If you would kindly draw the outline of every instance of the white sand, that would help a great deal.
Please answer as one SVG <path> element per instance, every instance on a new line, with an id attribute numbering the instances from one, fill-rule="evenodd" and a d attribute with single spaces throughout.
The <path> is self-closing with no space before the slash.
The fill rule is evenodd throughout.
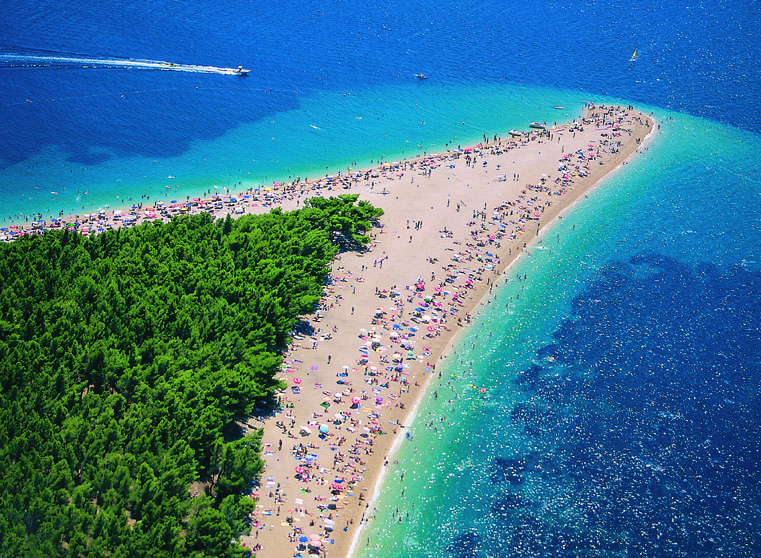
<path id="1" fill-rule="evenodd" d="M 366 510 L 379 484 L 379 475 L 403 429 L 394 423 L 404 424 L 433 374 L 426 372 L 426 365 L 435 366 L 448 344 L 499 275 L 520 254 L 539 231 L 634 152 L 653 125 L 649 117 L 623 108 L 599 107 L 589 113 L 582 131 L 574 125 L 550 131 L 551 137 L 534 132 L 511 141 L 491 142 L 469 153 L 452 153 L 430 158 L 431 163 L 402 162 L 398 169 L 377 170 L 377 179 L 347 181 L 348 189 L 326 181 L 309 189 L 299 184 L 278 202 L 286 209 L 295 208 L 306 196 L 354 193 L 385 210 L 381 229 L 375 229 L 372 250 L 363 254 L 342 254 L 335 262 L 319 319 L 308 317 L 315 329 L 315 335 L 293 341 L 281 376 L 290 388 L 282 394 L 283 411 L 263 421 L 251 419 L 250 428 L 265 427 L 265 471 L 251 535 L 243 538 L 247 546 L 262 545 L 259 556 L 294 556 L 299 536 L 318 535 L 329 556 L 346 556 Z M 359 349 L 374 339 L 378 338 L 378 350 L 368 347 L 366 364 Z M 406 367 L 401 374 L 392 369 L 397 351 Z M 428 297 L 432 303 L 415 317 L 412 310 Z M 413 359 L 398 343 L 404 336 L 412 348 Z M 246 204 L 246 211 L 267 211 L 259 204 Z M 340 492 L 330 490 L 335 479 L 342 479 Z M 399 297 L 378 296 L 383 291 L 398 291 Z M 327 436 L 317 437 L 322 424 L 329 426 Z M 294 447 L 307 446 L 297 460 Z M 312 431 L 308 436 L 298 433 L 304 425 Z M 336 413 L 344 415 L 339 425 L 334 423 Z M 417 291 L 418 278 L 423 278 L 423 288 Z M 298 380 L 299 394 L 291 392 Z M 324 531 L 325 524 L 334 526 L 331 532 Z M 411 337 L 410 326 L 419 330 Z M 341 391 L 340 402 L 332 396 Z M 401 338 L 390 338 L 395 330 Z M 385 311 L 376 317 L 378 306 Z M 360 405 L 350 403 L 357 396 Z"/>

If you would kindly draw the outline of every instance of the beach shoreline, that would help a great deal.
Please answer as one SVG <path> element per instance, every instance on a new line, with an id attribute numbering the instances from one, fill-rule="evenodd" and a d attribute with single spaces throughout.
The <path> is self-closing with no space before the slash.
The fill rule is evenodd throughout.
<path id="1" fill-rule="evenodd" d="M 208 211 L 216 218 L 268 212 L 274 207 L 298 210 L 309 197 L 354 194 L 385 211 L 378 228 L 371 231 L 372 244 L 367 252 L 339 254 L 333 263 L 330 280 L 317 313 L 303 318 L 312 328 L 297 332 L 285 354 L 280 378 L 289 386 L 279 395 L 281 407 L 273 416 L 250 418 L 243 427 L 248 430 L 264 427 L 264 474 L 254 496 L 257 500 L 250 534 L 241 541 L 262 556 L 292 556 L 301 549 L 333 556 L 353 555 L 359 544 L 362 526 L 369 519 L 383 476 L 436 374 L 436 365 L 445 360 L 459 333 L 473 321 L 492 290 L 517 259 L 537 242 L 565 212 L 646 146 L 656 128 L 652 118 L 627 107 L 589 106 L 582 118 L 557 126 L 544 126 L 503 138 L 495 136 L 475 145 L 310 181 L 295 181 L 233 196 L 191 200 L 173 205 L 162 203 L 89 215 L 70 228 L 83 234 L 160 219 L 166 221 L 179 214 Z M 53 229 L 67 226 L 65 215 Z M 42 233 L 29 227 L 27 234 Z"/>
<path id="2" fill-rule="evenodd" d="M 24 220 L 5 220 L 0 228 L 0 241 L 10 241 L 27 234 L 41 234 L 45 231 L 66 228 L 87 236 L 115 228 L 135 226 L 147 221 L 161 220 L 165 222 L 177 215 L 207 212 L 215 218 L 223 218 L 229 213 L 236 217 L 246 214 L 266 212 L 277 206 L 287 210 L 296 209 L 300 206 L 291 202 L 311 191 L 307 196 L 327 196 L 345 193 L 339 190 L 351 189 L 353 194 L 356 188 L 370 182 L 373 174 L 393 168 L 401 161 L 408 166 L 429 158 L 446 157 L 457 152 L 461 153 L 473 148 L 475 144 L 461 148 L 452 146 L 439 153 L 428 153 L 428 149 L 421 149 L 417 155 L 398 155 L 395 163 L 383 162 L 395 158 L 384 156 L 365 164 L 349 163 L 344 171 L 336 170 L 311 179 L 299 176 L 289 181 L 274 181 L 267 184 L 257 180 L 246 182 L 240 181 L 231 186 L 208 188 L 202 193 L 182 195 L 178 192 L 166 192 L 163 200 L 156 192 L 143 194 L 138 200 L 132 197 L 100 206 L 69 211 L 61 210 L 45 218 L 42 212 L 38 213 L 39 219 L 35 220 L 32 214 L 26 215 Z M 586 112 L 591 103 L 582 109 L 580 119 Z M 523 134 L 537 133 L 529 128 Z M 453 139 L 445 143 L 447 147 L 454 143 Z"/>
<path id="3" fill-rule="evenodd" d="M 574 204 L 642 148 L 655 127 L 652 118 L 628 109 L 601 107 L 589 112 L 586 125 L 578 122 L 437 156 L 434 165 L 430 156 L 400 163 L 394 170 L 342 193 L 354 193 L 385 210 L 369 253 L 339 255 L 319 314 L 312 318 L 313 334 L 300 336 L 287 351 L 281 376 L 290 388 L 281 394 L 283 409 L 273 417 L 249 421 L 248 428 L 265 427 L 265 468 L 250 536 L 242 541 L 263 556 L 291 556 L 300 550 L 316 550 L 332 556 L 351 556 L 358 548 L 361 526 L 368 520 L 386 469 L 436 372 L 436 364 L 444 360 L 459 331 L 472 322 L 494 286 L 516 260 Z M 300 205 L 298 197 L 282 205 Z M 413 348 L 405 359 L 402 348 Z"/>
<path id="4" fill-rule="evenodd" d="M 647 149 L 655 136 L 657 128 L 657 121 L 650 115 L 650 129 L 637 147 L 615 166 L 563 206 L 528 243 L 525 249 L 509 260 L 499 274 L 497 278 L 503 278 L 520 262 L 523 256 L 529 254 L 531 249 L 542 241 L 545 236 L 562 218 L 585 198 L 609 179 L 641 151 Z M 424 398 L 435 379 L 435 375 L 429 375 L 424 385 L 416 395 L 411 409 L 405 419 L 405 424 L 412 424 L 415 420 Z M 349 558 L 354 558 L 359 550 L 359 545 L 364 531 L 369 522 L 365 521 L 355 531 L 347 550 L 337 555 Z M 373 496 L 368 505 L 368 510 L 372 511 L 380 495 L 380 490 L 386 477 L 387 468 L 383 467 L 376 477 L 372 492 Z M 460 336 L 466 333 L 467 329 L 463 327 L 452 334 L 438 359 L 439 361 L 448 358 L 452 350 L 456 346 Z M 491 291 L 481 292 L 481 298 L 473 304 L 473 320 L 477 320 L 480 313 L 484 308 L 484 301 L 488 299 Z M 401 431 L 396 436 L 389 452 L 388 459 L 392 460 L 405 439 Z"/>

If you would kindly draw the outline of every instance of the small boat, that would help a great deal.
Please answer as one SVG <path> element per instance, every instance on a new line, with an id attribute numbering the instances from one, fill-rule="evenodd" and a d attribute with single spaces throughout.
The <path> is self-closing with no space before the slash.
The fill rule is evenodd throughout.
<path id="1" fill-rule="evenodd" d="M 632 62 L 636 61 L 637 54 L 637 50 L 635 49 L 630 59 L 630 62 Z"/>
<path id="2" fill-rule="evenodd" d="M 543 124 L 538 122 L 531 122 L 529 126 L 530 128 L 539 129 L 544 129 L 547 127 Z"/>
<path id="3" fill-rule="evenodd" d="M 560 110 L 566 109 L 565 108 L 564 106 L 560 106 L 556 105 L 552 107 L 555 109 Z"/>
<path id="4" fill-rule="evenodd" d="M 523 134 L 522 133 L 516 130 L 512 129 L 510 130 L 509 131 L 509 135 L 512 137 L 519 137 Z"/>
<path id="5" fill-rule="evenodd" d="M 428 79 L 426 75 L 422 73 L 419 73 L 415 74 L 415 77 L 420 80 L 424 80 Z"/>
<path id="6" fill-rule="evenodd" d="M 251 70 L 242 68 L 242 66 L 238 66 L 235 71 L 236 74 L 242 76 L 246 76 L 251 72 L 249 71 Z"/>

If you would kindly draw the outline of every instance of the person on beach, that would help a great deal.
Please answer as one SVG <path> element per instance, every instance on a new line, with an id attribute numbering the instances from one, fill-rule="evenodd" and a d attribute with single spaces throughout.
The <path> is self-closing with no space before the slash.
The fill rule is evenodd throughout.
<path id="1" fill-rule="evenodd" d="M 483 302 L 503 269 L 537 233 L 530 225 L 536 211 L 546 224 L 564 208 L 565 200 L 581 194 L 587 156 L 566 159 L 574 145 L 565 132 L 563 147 L 552 141 L 553 158 L 546 156 L 548 143 L 538 146 L 531 140 L 489 142 L 465 169 L 459 153 L 454 151 L 433 158 L 419 189 L 373 169 L 356 182 L 347 179 L 347 184 L 387 210 L 382 229 L 375 229 L 375 244 L 359 255 L 342 254 L 332 267 L 330 281 L 319 304 L 323 321 L 338 327 L 333 339 L 321 338 L 297 347 L 297 338 L 287 350 L 281 377 L 289 388 L 281 394 L 281 405 L 272 417 L 263 417 L 266 466 L 256 506 L 249 548 L 260 541 L 266 549 L 284 548 L 289 535 L 298 541 L 294 526 L 303 529 L 303 535 L 322 534 L 323 519 L 335 522 L 335 530 L 328 532 L 337 545 L 324 545 L 321 553 L 341 555 L 360 521 L 345 523 L 365 511 L 378 470 L 391 467 L 391 436 L 385 436 L 395 428 L 406 436 L 406 411 L 432 381 L 439 381 L 432 398 L 448 400 L 438 362 L 451 335 L 447 324 L 467 325 L 478 317 L 470 312 Z M 259 192 L 256 199 L 228 204 L 229 196 L 207 201 L 217 218 L 238 210 L 264 212 L 277 205 L 296 207 L 296 192 L 279 188 L 268 195 Z M 81 217 L 79 231 L 108 221 L 113 226 L 124 226 L 124 221 L 104 212 L 104 216 Z M 320 181 L 296 187 L 305 195 L 324 194 L 339 186 Z M 167 219 L 178 212 L 158 209 L 171 204 L 146 204 L 137 211 Z M 542 164 L 523 161 L 518 153 L 541 147 L 545 154 Z M 578 138 L 603 138 L 590 124 Z M 407 165 L 407 172 L 423 172 L 422 161 Z M 298 396 L 291 391 L 295 376 L 303 379 Z M 513 175 L 513 184 L 496 180 L 501 175 Z M 413 355 L 400 345 L 401 337 L 406 337 Z M 623 155 L 601 154 L 608 161 L 619 160 Z M 383 317 L 372 317 L 377 307 L 385 309 Z M 557 169 L 560 164 L 568 168 L 568 179 Z M 419 291 L 416 278 L 429 278 Z M 443 416 L 434 426 L 443 428 L 448 423 Z M 487 162 L 487 175 L 475 161 Z M 373 337 L 380 339 L 378 350 L 372 349 Z M 282 514 L 275 523 L 262 520 Z M 188 212 L 202 211 L 192 202 Z M 516 278 L 525 284 L 528 275 L 522 274 Z M 383 187 L 394 195 L 378 194 Z M 402 234 L 408 229 L 423 234 Z M 447 204 L 439 203 L 446 191 Z M 373 184 L 380 187 L 370 194 Z"/>

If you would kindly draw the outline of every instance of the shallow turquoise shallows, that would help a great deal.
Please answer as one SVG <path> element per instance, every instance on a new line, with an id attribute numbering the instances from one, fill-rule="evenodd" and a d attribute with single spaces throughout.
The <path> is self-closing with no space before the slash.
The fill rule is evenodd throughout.
<path id="1" fill-rule="evenodd" d="M 540 244 L 504 275 L 504 286 L 482 308 L 475 325 L 457 340 L 417 415 L 389 471 L 370 524 L 358 541 L 359 556 L 568 556 L 592 548 L 603 556 L 666 556 L 710 547 L 716 555 L 751 555 L 756 544 L 753 533 L 736 525 L 758 525 L 753 485 L 757 477 L 758 345 L 761 317 L 754 307 L 761 288 L 761 229 L 757 201 L 761 186 L 757 157 L 761 144 L 760 136 L 680 114 L 655 111 L 661 129 L 646 153 L 616 173 L 544 235 Z"/>
<path id="2" fill-rule="evenodd" d="M 761 279 L 761 135 L 761 15 L 755 2 L 628 3 L 599 0 L 520 2 L 514 0 L 341 2 L 148 1 L 86 3 L 75 0 L 8 0 L 0 16 L 0 229 L 14 221 L 171 199 L 323 174 L 467 144 L 539 121 L 571 120 L 587 101 L 631 103 L 657 117 L 661 129 L 647 152 L 615 174 L 544 235 L 542 243 L 510 270 L 474 325 L 461 335 L 421 405 L 380 492 L 372 522 L 356 542 L 361 557 L 553 557 L 557 556 L 748 557 L 760 556 L 761 394 Z M 197 65 L 251 69 L 249 76 L 195 71 Z M 191 65 L 167 71 L 161 62 Z"/>

